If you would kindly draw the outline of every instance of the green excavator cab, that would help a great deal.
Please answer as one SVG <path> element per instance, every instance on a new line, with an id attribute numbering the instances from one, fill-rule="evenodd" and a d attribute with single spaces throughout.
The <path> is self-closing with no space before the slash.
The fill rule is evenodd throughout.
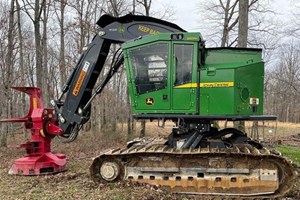
<path id="1" fill-rule="evenodd" d="M 133 114 L 189 115 L 210 116 L 238 116 L 263 115 L 263 104 L 264 64 L 261 58 L 262 51 L 260 49 L 222 48 L 204 48 L 204 43 L 200 33 L 162 33 L 156 35 L 146 36 L 136 40 L 127 42 L 122 45 L 127 73 L 130 96 Z"/>

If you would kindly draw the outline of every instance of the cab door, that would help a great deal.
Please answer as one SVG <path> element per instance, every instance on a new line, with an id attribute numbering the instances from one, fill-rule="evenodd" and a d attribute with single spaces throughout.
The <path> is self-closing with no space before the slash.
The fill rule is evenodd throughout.
<path id="1" fill-rule="evenodd" d="M 133 93 L 131 94 L 132 104 L 134 111 L 141 113 L 169 113 L 171 108 L 170 90 L 169 73 L 170 63 L 169 50 L 169 42 L 158 42 L 150 45 L 145 45 L 134 49 L 129 52 L 131 60 L 132 72 L 131 76 L 134 77 L 133 84 L 131 85 Z"/>
<path id="2" fill-rule="evenodd" d="M 173 76 L 172 77 L 172 82 L 173 86 L 172 89 L 172 106 L 173 112 L 180 113 L 195 113 L 196 109 L 197 83 L 197 45 L 194 43 L 187 43 L 173 42 L 172 47 L 173 61 L 172 59 L 173 64 L 172 71 Z"/>

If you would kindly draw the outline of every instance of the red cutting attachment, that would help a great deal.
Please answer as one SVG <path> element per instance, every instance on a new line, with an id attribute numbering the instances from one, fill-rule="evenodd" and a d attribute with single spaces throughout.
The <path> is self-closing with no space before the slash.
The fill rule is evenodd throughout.
<path id="1" fill-rule="evenodd" d="M 34 175 L 49 174 L 58 173 L 66 170 L 66 156 L 63 154 L 55 153 L 51 152 L 51 141 L 55 136 L 63 134 L 63 130 L 57 126 L 57 121 L 54 114 L 54 109 L 44 108 L 41 98 L 41 91 L 39 88 L 31 87 L 14 87 L 12 88 L 25 93 L 30 96 L 30 104 L 29 113 L 25 117 L 17 118 L 5 119 L 0 121 L 1 122 L 24 122 L 25 128 L 31 130 L 31 140 L 25 143 L 17 146 L 26 149 L 26 154 L 25 156 L 14 161 L 12 166 L 9 171 L 9 174 L 26 175 Z"/>

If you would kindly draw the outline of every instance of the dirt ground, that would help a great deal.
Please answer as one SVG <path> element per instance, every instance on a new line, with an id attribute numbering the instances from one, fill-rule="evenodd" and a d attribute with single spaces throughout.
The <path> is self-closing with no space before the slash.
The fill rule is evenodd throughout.
<path id="1" fill-rule="evenodd" d="M 97 156 L 102 151 L 108 148 L 122 147 L 129 138 L 124 132 L 126 131 L 119 130 L 118 134 L 106 133 L 96 133 L 90 132 L 82 133 L 75 142 L 67 144 L 62 144 L 59 140 L 55 138 L 52 144 L 52 148 L 54 152 L 65 153 L 68 157 L 68 171 L 54 175 L 38 176 L 18 176 L 8 175 L 8 171 L 14 160 L 19 157 L 23 157 L 24 149 L 6 148 L 0 148 L 0 199 L 90 199 L 121 200 L 125 199 L 150 200 L 162 199 L 163 200 L 182 199 L 186 200 L 191 199 L 231 199 L 223 197 L 214 197 L 172 194 L 155 187 L 147 185 L 139 185 L 125 181 L 116 183 L 106 184 L 98 184 L 93 182 L 89 176 L 89 167 L 92 162 L 93 157 Z M 290 132 L 275 137 L 285 144 L 294 143 L 290 145 L 296 145 L 300 146 L 300 142 L 295 144 L 294 135 L 299 136 L 294 132 Z M 294 188 L 284 199 L 289 200 L 295 199 L 300 199 L 300 176 Z M 154 126 L 148 126 L 146 134 L 150 135 L 149 132 L 156 133 L 154 136 L 167 134 L 168 130 L 161 129 Z M 16 144 L 24 142 L 24 137 L 22 133 L 9 136 L 9 144 Z M 299 129 L 300 125 L 296 125 L 294 129 Z"/>

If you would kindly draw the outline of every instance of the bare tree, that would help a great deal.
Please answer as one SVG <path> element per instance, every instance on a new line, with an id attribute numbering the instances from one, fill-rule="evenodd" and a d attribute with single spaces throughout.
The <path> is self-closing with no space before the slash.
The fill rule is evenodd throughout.
<path id="1" fill-rule="evenodd" d="M 233 18 L 237 11 L 236 10 L 236 6 L 238 2 L 238 0 L 235 0 L 231 6 L 231 2 L 232 1 L 228 0 L 225 5 L 222 1 L 219 1 L 224 13 L 223 32 L 221 42 L 221 47 L 230 46 L 233 44 L 229 44 L 229 35 L 230 31 L 234 28 L 238 21 L 238 17 Z M 235 40 L 234 41 L 235 43 Z"/>
<path id="2" fill-rule="evenodd" d="M 44 44 L 46 40 L 46 36 L 41 34 L 41 23 L 43 14 L 46 10 L 46 0 L 36 0 L 32 2 L 28 0 L 22 0 L 24 5 L 23 9 L 29 18 L 32 22 L 34 27 L 35 47 L 35 64 L 36 84 L 37 86 L 42 88 L 45 94 L 49 93 L 47 92 L 48 88 L 46 84 L 47 76 L 47 69 L 46 60 L 43 61 L 43 57 L 45 60 L 44 53 L 45 53 L 44 49 L 48 45 Z M 47 95 L 43 95 L 44 101 L 47 102 Z M 46 34 L 46 30 L 45 32 L 46 27 L 44 27 L 44 34 Z M 45 26 L 46 25 L 46 21 L 44 21 L 43 25 Z M 33 10 L 33 14 L 32 16 L 32 12 Z"/>
<path id="3" fill-rule="evenodd" d="M 3 107 L 4 109 L 5 117 L 9 117 L 11 112 L 9 111 L 12 107 L 11 103 L 12 105 L 11 97 L 9 94 L 13 76 L 12 77 L 13 69 L 13 64 L 14 36 L 14 14 L 15 4 L 14 6 L 15 1 L 13 0 L 12 0 L 10 4 L 10 6 L 8 18 L 8 22 L 7 51 L 5 57 L 5 76 L 1 77 L 5 80 L 3 81 L 4 87 L 4 103 Z M 0 139 L 0 146 L 7 146 L 7 142 L 8 126 L 6 123 L 2 128 L 2 131 Z"/>
<path id="4" fill-rule="evenodd" d="M 290 2 L 293 6 L 291 11 L 290 16 L 289 24 L 284 24 L 285 26 L 284 25 L 285 30 L 283 32 L 284 35 L 295 36 L 293 37 L 300 38 L 300 4 L 298 0 L 291 0 Z"/>
<path id="5" fill-rule="evenodd" d="M 21 8 L 18 0 L 16 0 L 16 4 L 17 20 L 17 31 L 19 47 L 19 65 L 21 77 L 20 78 L 20 85 L 26 86 L 27 85 L 25 75 L 24 58 L 24 46 L 23 48 L 24 43 L 22 31 L 21 20 Z M 19 109 L 21 113 L 19 114 L 24 117 L 27 111 L 26 108 L 25 104 L 26 105 L 25 93 L 20 93 L 21 98 L 20 101 L 20 107 Z M 27 131 L 23 129 L 24 137 L 27 138 Z"/>
<path id="6" fill-rule="evenodd" d="M 267 46 L 265 42 L 260 39 L 265 39 L 257 35 L 257 33 L 261 34 L 262 33 L 274 34 L 275 27 L 275 23 L 270 18 L 273 18 L 269 15 L 274 14 L 274 12 L 268 8 L 266 1 L 250 0 L 245 1 L 241 1 L 242 5 L 239 5 L 239 0 L 212 0 L 208 1 L 200 0 L 198 6 L 201 16 L 201 22 L 200 27 L 203 31 L 203 33 L 211 45 L 225 47 L 233 47 L 238 46 L 239 30 L 238 26 L 239 16 L 239 7 L 244 4 L 248 2 L 248 33 L 248 38 L 247 43 L 257 47 L 258 46 L 266 45 Z M 246 20 L 245 16 L 243 16 L 243 12 L 240 20 Z M 242 9 L 246 9 L 246 7 L 242 7 Z M 269 16 L 269 19 L 267 21 L 267 16 Z"/>
<path id="7" fill-rule="evenodd" d="M 300 110 L 298 106 L 300 98 L 300 67 L 300 56 L 299 41 L 292 41 L 279 47 L 278 52 L 279 61 L 277 65 L 270 75 L 270 79 L 267 90 L 269 95 L 267 99 L 268 99 L 267 105 L 272 105 L 267 107 L 269 112 L 275 113 L 279 118 L 280 121 L 293 122 L 300 122 Z"/>
<path id="8" fill-rule="evenodd" d="M 45 104 L 50 102 L 50 98 L 49 91 L 50 90 L 49 85 L 49 81 L 51 81 L 51 78 L 48 78 L 48 71 L 49 73 L 48 66 L 48 34 L 47 36 L 48 30 L 48 25 L 49 11 L 51 0 L 48 0 L 48 4 L 47 5 L 45 0 L 41 3 L 43 4 L 41 7 L 43 15 L 42 16 L 41 20 L 42 20 L 43 29 L 41 41 L 42 48 L 41 46 L 43 58 L 43 62 L 42 66 L 43 70 L 43 78 L 42 82 L 43 96 L 44 102 Z"/>
<path id="9" fill-rule="evenodd" d="M 152 2 L 152 0 L 136 0 L 137 3 L 141 5 L 142 5 L 143 9 L 144 7 L 145 14 L 146 16 L 150 16 L 150 10 Z"/>
<path id="10" fill-rule="evenodd" d="M 94 6 L 95 2 L 91 1 L 72 0 L 68 0 L 70 1 L 67 1 L 67 5 L 72 8 L 72 9 L 75 13 L 75 25 L 74 30 L 75 36 L 73 39 L 76 41 L 77 45 L 78 52 L 76 53 L 82 53 L 82 49 L 90 42 L 93 37 L 95 33 L 95 26 L 96 22 L 94 17 L 97 12 L 101 13 L 101 9 L 98 10 L 98 6 Z"/>
<path id="11" fill-rule="evenodd" d="M 220 46 L 223 47 L 228 46 L 232 46 L 236 41 L 236 37 L 232 38 L 231 36 L 234 32 L 238 21 L 238 0 L 213 0 L 209 1 L 200 1 L 198 5 L 199 10 L 202 16 L 203 20 L 201 20 L 201 28 L 205 30 L 209 26 L 211 31 L 207 36 L 211 42 L 214 42 L 216 46 Z"/>
<path id="12" fill-rule="evenodd" d="M 59 1 L 54 1 L 54 10 L 59 24 L 60 34 L 60 40 L 59 59 L 59 65 L 60 83 L 61 89 L 66 80 L 66 71 L 65 52 L 65 11 L 67 3 L 67 0 L 61 0 Z M 59 4 L 59 8 L 57 9 L 55 8 L 57 8 L 55 4 Z"/>

